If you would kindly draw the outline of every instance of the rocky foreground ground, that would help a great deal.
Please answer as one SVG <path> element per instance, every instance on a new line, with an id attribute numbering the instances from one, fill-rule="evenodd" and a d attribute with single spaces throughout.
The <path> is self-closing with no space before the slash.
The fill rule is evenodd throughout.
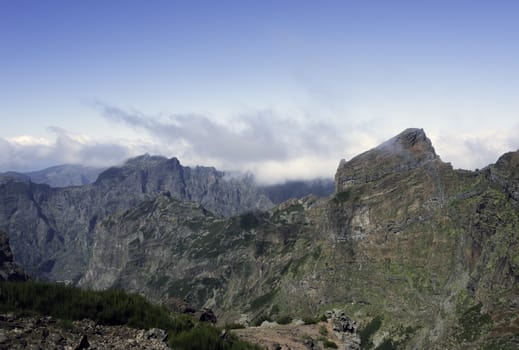
<path id="1" fill-rule="evenodd" d="M 86 320 L 69 322 L 56 319 L 52 317 L 20 317 L 13 314 L 1 314 L 0 319 L 0 349 L 39 349 L 43 350 L 62 349 L 79 350 L 84 349 L 97 350 L 106 349 L 169 349 L 166 343 L 166 333 L 159 329 L 152 329 L 147 331 L 130 328 L 126 326 L 107 326 L 97 325 L 94 321 Z"/>
<path id="2" fill-rule="evenodd" d="M 65 321 L 51 317 L 31 316 L 18 316 L 12 313 L 0 314 L 0 349 L 29 349 L 40 350 L 65 349 L 69 350 L 134 349 L 170 349 L 167 344 L 167 333 L 160 329 L 141 330 L 123 326 L 104 326 L 87 319 L 79 321 Z M 280 325 L 276 323 L 265 322 L 259 327 L 250 327 L 242 329 L 232 330 L 240 339 L 252 343 L 257 344 L 268 350 L 319 350 L 327 348 L 335 348 L 343 350 L 360 350 L 360 341 L 354 325 L 348 318 L 334 315 L 326 321 L 308 325 L 299 320 L 286 325 Z M 221 336 L 225 337 L 228 331 L 223 331 Z"/>

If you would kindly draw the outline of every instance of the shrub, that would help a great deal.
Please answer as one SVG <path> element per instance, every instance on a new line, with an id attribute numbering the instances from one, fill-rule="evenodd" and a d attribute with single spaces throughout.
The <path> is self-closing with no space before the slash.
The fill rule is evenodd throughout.
<path id="1" fill-rule="evenodd" d="M 283 325 L 285 325 L 291 323 L 292 319 L 290 316 L 284 315 L 286 316 L 282 316 L 276 320 L 277 323 Z"/>
<path id="2" fill-rule="evenodd" d="M 336 343 L 332 341 L 328 340 L 324 340 L 323 343 L 324 348 L 330 348 L 337 349 L 338 347 Z"/>
<path id="3" fill-rule="evenodd" d="M 310 317 L 306 317 L 302 319 L 304 323 L 308 325 L 313 324 L 317 324 L 318 320 L 316 318 Z"/>
<path id="4" fill-rule="evenodd" d="M 361 330 L 359 332 L 360 339 L 363 346 L 370 346 L 371 342 L 371 338 L 378 330 L 381 327 L 382 323 L 382 319 L 379 315 L 373 319 Z"/>
<path id="5" fill-rule="evenodd" d="M 391 339 L 385 339 L 380 345 L 375 348 L 375 350 L 396 350 L 396 347 L 394 343 L 393 343 Z"/>
<path id="6" fill-rule="evenodd" d="M 242 329 L 246 328 L 243 324 L 235 323 L 225 324 L 224 328 L 229 330 L 236 329 Z"/>
<path id="7" fill-rule="evenodd" d="M 261 324 L 265 321 L 272 322 L 272 318 L 266 315 L 261 315 L 253 321 L 253 326 L 261 326 Z"/>

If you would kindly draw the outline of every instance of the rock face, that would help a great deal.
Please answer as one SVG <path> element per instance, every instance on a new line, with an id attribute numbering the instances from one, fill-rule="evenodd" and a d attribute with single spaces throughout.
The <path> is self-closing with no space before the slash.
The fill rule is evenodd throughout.
<path id="1" fill-rule="evenodd" d="M 9 241 L 7 236 L 4 232 L 0 231 L 0 281 L 24 281 L 28 279 L 28 277 L 22 269 L 18 265 L 14 263 L 12 253 L 9 245 Z"/>
<path id="2" fill-rule="evenodd" d="M 57 320 L 51 317 L 21 317 L 10 314 L 2 314 L 0 318 L 0 349 L 74 349 L 78 350 L 87 349 L 118 349 L 122 350 L 131 349 L 151 350 L 160 349 L 170 349 L 165 342 L 166 335 L 163 330 L 153 329 L 148 331 L 135 329 L 124 326 L 108 326 L 98 325 L 90 320 L 86 320 L 70 322 Z"/>
<path id="3" fill-rule="evenodd" d="M 218 216 L 230 216 L 244 211 L 268 208 L 273 204 L 257 190 L 251 177 L 231 177 L 213 168 L 201 167 L 191 168 L 181 166 L 178 160 L 146 155 L 129 160 L 123 167 L 113 167 L 101 173 L 96 182 L 83 187 L 52 188 L 47 185 L 32 183 L 27 176 L 16 174 L 8 174 L 0 177 L 0 228 L 9 233 L 13 251 L 18 260 L 33 277 L 77 281 L 83 273 L 90 256 L 96 223 L 111 214 L 133 208 L 144 200 L 151 199 L 162 193 L 169 193 L 172 197 L 182 200 L 198 202 Z"/>

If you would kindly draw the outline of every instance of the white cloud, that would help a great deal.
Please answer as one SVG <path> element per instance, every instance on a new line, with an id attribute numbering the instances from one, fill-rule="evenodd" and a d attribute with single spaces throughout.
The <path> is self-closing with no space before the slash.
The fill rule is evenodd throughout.
<path id="1" fill-rule="evenodd" d="M 0 137 L 0 171 L 14 170 L 19 171 L 35 170 L 58 164 L 72 163 L 94 166 L 106 166 L 119 164 L 129 157 L 147 153 L 179 158 L 182 164 L 190 166 L 199 165 L 214 166 L 218 169 L 253 173 L 259 181 L 267 183 L 279 182 L 288 179 L 308 179 L 318 177 L 333 177 L 340 159 L 350 159 L 356 155 L 369 149 L 390 138 L 400 131 L 391 125 L 391 120 L 378 120 L 356 124 L 348 120 L 337 120 L 329 123 L 306 117 L 298 119 L 285 118 L 270 110 L 239 115 L 223 123 L 206 116 L 190 114 L 149 116 L 139 112 L 123 110 L 98 103 L 98 108 L 106 119 L 114 123 L 114 135 L 122 128 L 134 128 L 140 136 L 132 139 L 110 138 L 98 138 L 53 127 L 49 129 L 53 136 L 46 138 L 38 138 L 26 135 L 6 139 Z M 502 153 L 519 148 L 519 125 L 508 129 L 490 129 L 478 132 L 460 133 L 435 129 L 425 130 L 442 159 L 453 164 L 455 168 L 476 169 L 493 163 Z"/>
<path id="2" fill-rule="evenodd" d="M 504 152 L 519 150 L 519 138 L 515 135 L 519 135 L 519 125 L 506 129 L 491 129 L 467 133 L 443 132 L 430 136 L 437 152 L 444 161 L 452 163 L 455 168 L 470 169 L 482 168 L 495 162 Z"/>
<path id="3" fill-rule="evenodd" d="M 81 164 L 95 166 L 104 166 L 119 163 L 129 157 L 144 153 L 149 150 L 155 150 L 154 145 L 143 140 L 135 141 L 111 139 L 95 139 L 83 134 L 69 132 L 60 128 L 48 128 L 54 134 L 54 138 L 36 138 L 29 136 L 22 136 L 6 139 L 0 138 L 0 171 L 23 171 L 38 170 L 50 166 L 60 164 Z"/>

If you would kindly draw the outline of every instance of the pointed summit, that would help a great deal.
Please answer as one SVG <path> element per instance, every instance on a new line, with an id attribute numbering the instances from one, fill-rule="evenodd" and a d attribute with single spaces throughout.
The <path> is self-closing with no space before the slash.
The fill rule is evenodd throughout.
<path id="1" fill-rule="evenodd" d="M 396 136 L 381 144 L 376 149 L 383 151 L 394 153 L 403 153 L 407 151 L 418 157 L 423 157 L 431 159 L 437 158 L 437 156 L 431 142 L 427 137 L 423 129 L 413 128 L 408 128 Z"/>
<path id="2" fill-rule="evenodd" d="M 439 159 L 433 147 L 431 142 L 427 137 L 423 129 L 413 128 L 409 128 L 396 136 L 388 140 L 376 147 L 353 158 L 349 161 L 342 160 L 338 168 L 335 178 L 337 191 L 341 191 L 352 185 L 362 184 L 373 181 L 389 173 L 407 171 L 420 166 L 432 160 Z"/>

